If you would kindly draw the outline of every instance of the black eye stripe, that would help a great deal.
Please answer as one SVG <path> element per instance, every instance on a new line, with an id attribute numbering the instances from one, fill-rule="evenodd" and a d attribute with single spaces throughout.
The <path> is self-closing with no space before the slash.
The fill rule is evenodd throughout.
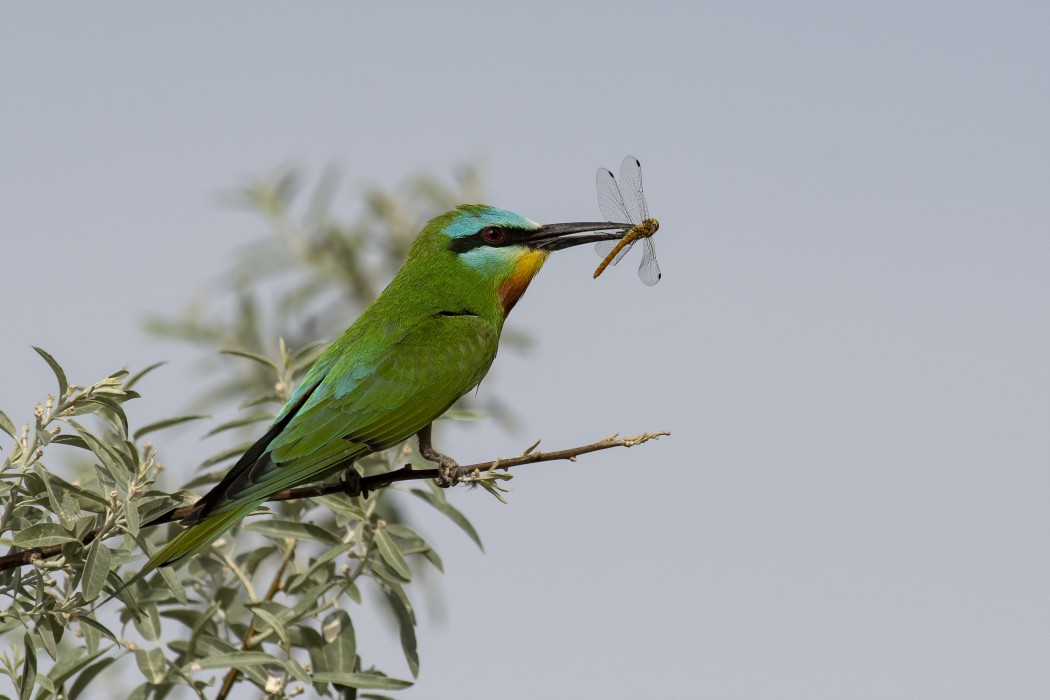
<path id="1" fill-rule="evenodd" d="M 451 239 L 448 248 L 457 253 L 464 253 L 479 247 L 501 247 L 518 244 L 526 240 L 533 233 L 527 230 L 489 226 L 471 235 Z M 492 241 L 492 233 L 494 229 L 502 233 L 502 237 Z M 485 237 L 488 232 L 489 236 Z"/>

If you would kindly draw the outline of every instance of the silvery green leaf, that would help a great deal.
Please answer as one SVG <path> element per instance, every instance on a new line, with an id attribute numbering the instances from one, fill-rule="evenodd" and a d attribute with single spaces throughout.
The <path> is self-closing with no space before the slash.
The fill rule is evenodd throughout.
<path id="1" fill-rule="evenodd" d="M 252 360 L 257 363 L 261 364 L 273 371 L 274 375 L 279 373 L 277 366 L 269 359 L 261 355 L 244 350 L 234 349 L 224 349 L 219 353 L 242 357 Z"/>
<path id="2" fill-rule="evenodd" d="M 61 434 L 52 438 L 52 443 L 66 445 L 90 451 L 90 446 L 80 437 L 76 435 Z"/>
<path id="3" fill-rule="evenodd" d="M 110 570 L 112 557 L 110 550 L 104 545 L 100 539 L 95 539 L 90 545 L 83 572 L 81 583 L 81 588 L 85 601 L 90 601 L 94 599 L 102 592 Z"/>
<path id="4" fill-rule="evenodd" d="M 354 629 L 349 615 L 344 610 L 335 610 L 324 618 L 322 622 L 322 634 L 325 643 L 322 650 L 325 661 L 325 669 L 332 671 L 339 671 L 354 672 L 356 663 L 356 639 Z"/>
<path id="5" fill-rule="evenodd" d="M 38 618 L 37 624 L 35 629 L 45 650 L 52 659 L 57 659 L 57 646 L 61 639 L 63 628 L 51 613 Z"/>
<path id="6" fill-rule="evenodd" d="M 71 534 L 80 542 L 85 542 L 89 532 L 94 529 L 98 522 L 97 516 L 106 511 L 96 512 L 83 515 L 77 518 L 74 524 L 73 530 Z M 89 505 L 95 505 L 92 501 Z"/>
<path id="7" fill-rule="evenodd" d="M 18 439 L 15 426 L 8 416 L 2 411 L 0 411 L 0 429 L 14 439 Z"/>
<path id="8" fill-rule="evenodd" d="M 140 610 L 146 614 L 134 615 L 132 619 L 136 628 L 142 636 L 148 640 L 155 642 L 159 640 L 161 627 L 158 611 L 156 604 L 144 601 L 140 605 Z"/>
<path id="9" fill-rule="evenodd" d="M 541 439 L 537 439 L 536 441 L 524 450 L 521 454 L 522 457 L 527 456 L 531 454 L 541 443 Z"/>
<path id="10" fill-rule="evenodd" d="M 68 388 L 68 382 L 63 369 L 51 355 L 37 346 L 33 346 L 33 349 L 45 360 L 52 370 L 55 375 L 58 382 L 59 387 L 58 398 L 64 397 Z"/>
<path id="11" fill-rule="evenodd" d="M 328 583 L 324 584 L 319 584 L 312 587 L 299 597 L 292 609 L 290 617 L 293 619 L 298 617 L 314 606 L 319 599 L 331 588 L 333 584 Z"/>
<path id="12" fill-rule="evenodd" d="M 180 580 L 171 567 L 159 567 L 157 570 L 160 575 L 179 603 L 185 605 L 188 601 L 185 590 Z"/>
<path id="13" fill-rule="evenodd" d="M 128 694 L 127 700 L 146 700 L 156 687 L 148 681 L 138 686 Z"/>
<path id="14" fill-rule="evenodd" d="M 413 682 L 388 677 L 372 672 L 365 672 L 355 673 L 327 671 L 313 674 L 313 682 L 325 682 L 337 685 L 361 689 L 372 689 L 395 690 L 403 689 L 412 686 Z"/>
<path id="15" fill-rule="evenodd" d="M 88 654 L 83 654 L 81 648 L 75 648 L 68 650 L 64 650 L 62 656 L 48 674 L 50 681 L 57 687 L 64 685 L 67 680 L 93 662 L 105 652 L 98 651 Z"/>
<path id="16" fill-rule="evenodd" d="M 128 421 L 125 413 L 120 403 L 110 396 L 96 394 L 89 397 L 82 398 L 78 398 L 75 404 L 76 414 L 79 415 L 101 413 L 104 411 L 109 411 L 116 417 L 120 425 L 121 435 L 126 435 L 128 431 Z"/>
<path id="17" fill-rule="evenodd" d="M 65 487 L 65 482 L 51 475 L 38 463 L 34 468 L 35 473 L 44 481 L 52 509 L 58 517 L 60 523 L 67 531 L 71 531 L 79 514 L 79 509 L 75 498 Z"/>
<path id="18" fill-rule="evenodd" d="M 460 421 L 475 421 L 488 419 L 490 417 L 484 413 L 467 409 L 460 409 L 450 409 L 440 416 L 440 419 Z"/>
<path id="19" fill-rule="evenodd" d="M 311 686 L 312 680 L 308 673 L 298 661 L 293 658 L 289 658 L 284 665 L 289 674 L 305 686 Z"/>
<path id="20" fill-rule="evenodd" d="M 396 545 L 391 538 L 383 528 L 379 528 L 375 530 L 374 540 L 384 561 L 400 576 L 407 581 L 411 580 L 412 574 L 411 569 L 398 550 Z"/>
<path id="21" fill-rule="evenodd" d="M 92 452 L 115 479 L 119 473 L 124 479 L 130 475 L 122 457 L 112 448 L 78 423 L 70 418 L 67 422 L 73 427 L 89 446 Z"/>
<path id="22" fill-rule="evenodd" d="M 479 535 L 466 517 L 449 503 L 443 493 L 439 493 L 433 490 L 411 489 L 411 492 L 428 503 L 451 520 L 458 526 L 473 540 L 480 550 L 484 551 Z"/>
<path id="23" fill-rule="evenodd" d="M 57 695 L 57 689 L 49 677 L 38 673 L 36 681 L 41 688 L 41 690 L 37 695 L 38 700 L 43 700 L 43 698 L 53 697 Z"/>
<path id="24" fill-rule="evenodd" d="M 247 449 L 251 447 L 252 443 L 245 442 L 225 450 L 205 460 L 199 465 L 198 469 L 202 469 L 227 460 L 232 458 L 241 456 Z"/>
<path id="25" fill-rule="evenodd" d="M 162 683 L 166 676 L 167 669 L 162 650 L 158 648 L 146 649 L 139 648 L 134 650 L 134 653 L 138 667 L 143 675 L 150 683 L 158 684 Z"/>
<path id="26" fill-rule="evenodd" d="M 272 545 L 265 545 L 267 546 L 256 547 L 236 557 L 236 561 L 245 573 L 250 577 L 254 576 L 263 562 L 277 552 L 277 547 Z"/>
<path id="27" fill-rule="evenodd" d="M 81 626 L 84 627 L 90 628 L 104 636 L 111 641 L 115 643 L 118 641 L 115 635 L 106 627 L 100 623 L 95 618 L 85 615 L 80 615 L 77 619 Z"/>
<path id="28" fill-rule="evenodd" d="M 272 392 L 260 395 L 242 402 L 239 406 L 242 409 L 264 404 L 268 403 L 283 404 L 284 401 L 282 397 L 275 393 Z"/>
<path id="29" fill-rule="evenodd" d="M 401 523 L 388 523 L 385 528 L 390 535 L 405 540 L 416 539 L 423 540 L 422 536 L 410 527 Z"/>
<path id="30" fill-rule="evenodd" d="M 84 641 L 85 648 L 89 654 L 94 654 L 99 651 L 101 636 L 100 632 L 94 627 L 88 624 L 81 624 L 79 628 L 80 634 Z M 82 617 L 77 621 L 82 621 Z"/>
<path id="31" fill-rule="evenodd" d="M 206 438 L 224 431 L 264 421 L 268 421 L 273 419 L 273 413 L 261 412 L 248 415 L 248 416 L 228 421 L 217 426 L 206 433 Z"/>
<path id="32" fill-rule="evenodd" d="M 98 674 L 105 669 L 117 659 L 114 657 L 108 657 L 86 668 L 74 681 L 70 687 L 67 696 L 68 700 L 76 700 Z"/>
<path id="33" fill-rule="evenodd" d="M 160 430 L 191 421 L 209 418 L 210 416 L 199 414 L 195 414 L 170 418 L 153 422 L 138 429 L 133 435 L 133 439 L 137 441 L 147 434 Z"/>
<path id="34" fill-rule="evenodd" d="M 291 364 L 293 372 L 297 372 L 305 369 L 315 361 L 328 345 L 328 341 L 316 341 L 305 345 L 292 355 L 291 360 Z"/>
<path id="35" fill-rule="evenodd" d="M 76 538 L 71 536 L 63 527 L 55 523 L 40 523 L 29 526 L 14 535 L 13 544 L 20 547 L 38 547 L 62 544 L 68 542 L 78 542 Z"/>
<path id="36" fill-rule="evenodd" d="M 337 513 L 353 520 L 363 520 L 367 519 L 364 511 L 345 496 L 329 495 L 325 495 L 311 498 L 316 502 Z"/>
<path id="37" fill-rule="evenodd" d="M 400 585 L 410 582 L 393 569 L 380 557 L 370 556 L 368 560 L 370 569 L 370 576 L 390 585 Z"/>
<path id="38" fill-rule="evenodd" d="M 415 622 L 414 615 L 398 591 L 384 587 L 384 592 L 398 622 L 400 634 L 400 639 L 403 651 L 413 677 L 417 677 L 419 669 L 419 660 L 417 648 L 417 642 L 414 628 Z"/>
<path id="39" fill-rule="evenodd" d="M 285 627 L 286 623 L 282 621 L 276 616 L 260 606 L 253 606 L 251 609 L 258 619 L 267 625 L 277 636 L 287 649 L 290 643 Z M 264 632 L 265 628 L 259 629 L 259 631 Z"/>
<path id="40" fill-rule="evenodd" d="M 421 552 L 421 555 L 438 571 L 444 573 L 443 562 L 439 554 L 432 547 L 428 547 L 426 550 Z"/>
<path id="41" fill-rule="evenodd" d="M 238 651 L 231 653 L 225 653 L 213 654 L 201 659 L 196 662 L 201 669 L 222 668 L 237 668 L 241 670 L 271 664 L 280 665 L 278 659 L 270 654 L 264 652 Z"/>
<path id="42" fill-rule="evenodd" d="M 129 390 L 139 381 L 150 372 L 168 363 L 161 361 L 148 366 L 142 370 L 131 376 L 124 382 L 124 388 Z"/>
<path id="43" fill-rule="evenodd" d="M 26 632 L 23 639 L 24 649 L 24 658 L 21 677 L 18 685 L 19 700 L 30 700 L 33 689 L 36 683 L 37 669 L 37 663 L 34 643 L 30 634 Z"/>
<path id="44" fill-rule="evenodd" d="M 140 530 L 140 515 L 137 503 L 130 499 L 125 501 L 124 506 L 125 526 L 130 534 L 134 537 L 138 537 Z"/>
<path id="45" fill-rule="evenodd" d="M 295 592 L 301 586 L 310 579 L 314 572 L 326 565 L 339 556 L 346 553 L 350 545 L 341 542 L 330 548 L 323 554 L 311 563 L 309 567 L 298 574 L 289 581 L 287 587 L 287 592 Z"/>
<path id="46" fill-rule="evenodd" d="M 314 524 L 284 520 L 270 519 L 270 520 L 251 522 L 242 529 L 253 531 L 275 539 L 291 538 L 296 540 L 305 539 L 312 539 L 330 545 L 341 544 L 341 540 L 334 534 Z"/>

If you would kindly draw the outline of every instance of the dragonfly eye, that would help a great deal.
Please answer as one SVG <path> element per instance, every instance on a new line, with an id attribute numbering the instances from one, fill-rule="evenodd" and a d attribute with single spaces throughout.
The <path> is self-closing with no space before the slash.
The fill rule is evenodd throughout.
<path id="1" fill-rule="evenodd" d="M 504 237 L 504 233 L 503 230 L 497 227 L 487 227 L 480 232 L 484 240 L 489 243 L 498 243 L 502 241 Z"/>

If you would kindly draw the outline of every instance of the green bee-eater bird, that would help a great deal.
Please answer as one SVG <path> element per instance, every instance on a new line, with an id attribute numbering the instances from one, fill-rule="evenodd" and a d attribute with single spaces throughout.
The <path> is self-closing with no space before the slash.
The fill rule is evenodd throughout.
<path id="1" fill-rule="evenodd" d="M 277 492 L 338 474 L 367 453 L 387 449 L 417 434 L 422 457 L 439 463 L 446 484 L 456 462 L 434 450 L 430 443 L 431 424 L 458 399 L 480 383 L 494 360 L 504 320 L 552 252 L 580 244 L 623 237 L 626 226 L 607 222 L 540 225 L 518 214 L 484 205 L 464 205 L 429 222 L 416 239 L 402 268 L 374 303 L 314 363 L 264 435 L 250 447 L 221 481 L 195 504 L 193 512 L 181 521 L 187 527 L 150 558 L 137 578 L 160 566 L 171 565 L 199 551 Z"/>

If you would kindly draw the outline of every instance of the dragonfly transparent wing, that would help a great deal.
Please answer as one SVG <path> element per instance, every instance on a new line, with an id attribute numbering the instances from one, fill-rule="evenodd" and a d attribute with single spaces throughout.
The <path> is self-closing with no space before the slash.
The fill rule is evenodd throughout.
<path id="1" fill-rule="evenodd" d="M 623 160 L 620 170 L 619 189 L 628 214 L 630 223 L 638 224 L 649 217 L 643 189 L 640 163 L 635 157 L 628 155 Z"/>
<path id="2" fill-rule="evenodd" d="M 642 258 L 638 270 L 638 274 L 643 283 L 649 286 L 653 286 L 657 284 L 661 278 L 661 272 L 655 254 L 655 246 L 651 238 L 645 238 L 642 253 Z"/>
<path id="3" fill-rule="evenodd" d="M 641 220 L 634 220 L 615 178 L 611 172 L 604 168 L 599 168 L 596 173 L 596 181 L 598 204 L 603 216 L 609 221 L 615 223 L 638 224 Z M 618 239 L 601 241 L 596 244 L 595 250 L 599 257 L 605 259 L 619 243 Z M 624 246 L 610 263 L 615 266 L 633 246 L 633 242 Z"/>
<path id="4" fill-rule="evenodd" d="M 612 173 L 604 168 L 599 168 L 596 174 L 597 197 L 600 210 L 607 221 L 620 224 L 638 224 L 641 220 L 633 220 L 620 189 Z"/>
<path id="5" fill-rule="evenodd" d="M 595 252 L 603 259 L 609 255 L 614 248 L 618 245 L 620 240 L 613 240 L 601 241 L 595 244 Z M 616 265 L 627 253 L 637 241 L 637 239 L 626 244 L 616 255 L 610 262 L 611 265 Z"/>

